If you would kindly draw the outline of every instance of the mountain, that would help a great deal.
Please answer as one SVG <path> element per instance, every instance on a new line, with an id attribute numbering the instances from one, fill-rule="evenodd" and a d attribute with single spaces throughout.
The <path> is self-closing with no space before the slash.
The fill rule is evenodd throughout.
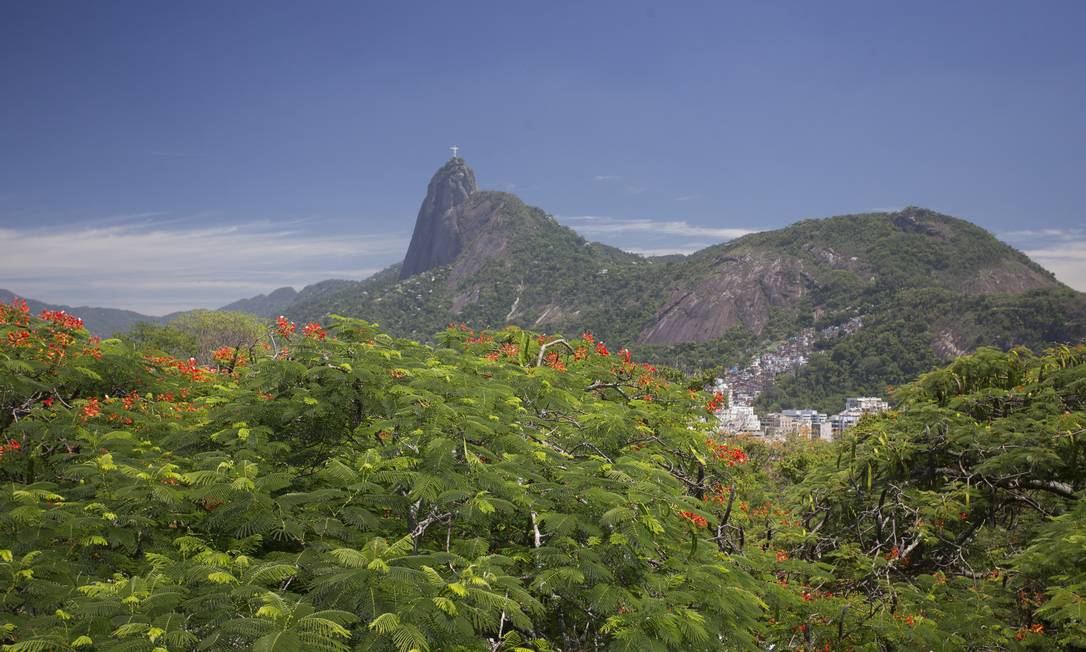
<path id="1" fill-rule="evenodd" d="M 464 244 L 464 232 L 471 222 L 470 216 L 464 214 L 464 203 L 478 190 L 474 174 L 461 157 L 453 157 L 434 176 L 429 185 L 427 194 L 418 214 L 411 242 L 400 271 L 401 280 L 436 267 L 452 263 L 459 255 Z"/>
<path id="2" fill-rule="evenodd" d="M 83 319 L 85 327 L 92 334 L 100 336 L 108 336 L 118 332 L 126 331 L 133 325 L 139 322 L 159 322 L 166 318 L 145 315 L 137 312 L 119 309 L 82 306 L 77 307 L 55 304 L 50 304 L 21 296 L 4 289 L 0 289 L 0 303 L 9 303 L 17 298 L 24 298 L 32 312 L 37 313 L 43 310 L 64 311 Z"/>
<path id="3" fill-rule="evenodd" d="M 769 344 L 795 336 L 802 328 L 831 326 L 859 317 L 865 325 L 852 335 L 820 343 L 809 367 L 822 373 L 808 377 L 802 372 L 779 383 L 818 406 L 829 406 L 847 391 L 883 392 L 886 384 L 903 381 L 954 355 L 988 344 L 1006 348 L 1020 344 L 1036 347 L 1086 337 L 1086 299 L 1021 253 L 972 223 L 922 208 L 805 220 L 781 229 L 756 233 L 685 256 L 645 257 L 588 241 L 541 210 L 527 205 L 512 194 L 477 189 L 474 172 L 460 157 L 445 163 L 430 180 L 405 260 L 363 281 L 336 281 L 304 289 L 292 303 L 275 307 L 296 320 L 321 320 L 331 313 L 365 318 L 400 336 L 427 339 L 453 321 L 480 327 L 509 325 L 568 334 L 589 330 L 613 346 L 630 345 L 658 361 L 690 369 L 737 365 Z"/>
<path id="4" fill-rule="evenodd" d="M 296 300 L 299 294 L 293 287 L 281 287 L 268 294 L 261 294 L 254 297 L 239 300 L 223 306 L 218 310 L 244 312 L 263 317 L 275 317 L 282 313 L 284 309 Z"/>

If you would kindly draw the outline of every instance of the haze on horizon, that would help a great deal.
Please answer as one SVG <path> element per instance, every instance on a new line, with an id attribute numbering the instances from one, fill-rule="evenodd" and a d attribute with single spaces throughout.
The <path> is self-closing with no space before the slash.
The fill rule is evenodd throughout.
<path id="1" fill-rule="evenodd" d="M 689 251 L 754 230 L 774 228 L 805 218 L 921 205 L 975 222 L 1023 250 L 1071 286 L 1086 291 L 1086 192 L 1082 151 L 1086 151 L 1086 47 L 1080 37 L 1086 6 L 1076 2 L 1014 4 L 921 2 L 899 7 L 855 3 L 754 5 L 624 3 L 523 7 L 491 2 L 464 5 L 261 2 L 163 4 L 44 2 L 6 4 L 0 12 L 0 63 L 5 99 L 0 102 L 0 287 L 46 302 L 130 308 L 151 314 L 219 305 L 286 285 L 300 286 L 326 278 L 360 278 L 403 258 L 427 180 L 457 144 L 484 188 L 512 191 L 593 239 L 648 254 Z"/>

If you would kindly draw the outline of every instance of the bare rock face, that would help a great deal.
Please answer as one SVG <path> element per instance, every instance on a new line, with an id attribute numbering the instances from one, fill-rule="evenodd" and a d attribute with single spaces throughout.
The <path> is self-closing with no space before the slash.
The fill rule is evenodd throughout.
<path id="1" fill-rule="evenodd" d="M 768 321 L 773 308 L 790 307 L 798 303 L 814 285 L 814 281 L 795 260 L 763 259 L 751 256 L 733 257 L 729 256 L 721 260 L 712 273 L 698 282 L 691 288 L 675 293 L 659 313 L 655 321 L 640 334 L 639 341 L 650 344 L 669 344 L 706 341 L 721 337 L 732 327 L 742 324 L 755 333 L 760 333 Z"/>
<path id="2" fill-rule="evenodd" d="M 915 207 L 908 207 L 893 214 L 892 222 L 894 226 L 904 231 L 939 238 L 945 238 L 945 234 L 929 218 L 937 213 Z"/>
<path id="3" fill-rule="evenodd" d="M 427 194 L 419 210 L 411 242 L 400 272 L 401 280 L 422 272 L 450 263 L 458 256 L 463 245 L 457 209 L 478 190 L 474 173 L 462 158 L 454 157 L 435 173 L 429 184 Z"/>

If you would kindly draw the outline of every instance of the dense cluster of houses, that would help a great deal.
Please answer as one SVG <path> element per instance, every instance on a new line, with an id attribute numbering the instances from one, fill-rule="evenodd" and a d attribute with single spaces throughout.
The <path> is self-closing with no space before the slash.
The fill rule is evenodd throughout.
<path id="1" fill-rule="evenodd" d="M 736 366 L 728 369 L 723 380 L 732 389 L 737 402 L 748 405 L 781 374 L 789 373 L 808 362 L 809 356 L 814 350 L 817 342 L 852 334 L 862 327 L 862 320 L 857 316 L 837 325 L 833 325 L 818 329 L 809 327 L 803 329 L 796 335 L 753 357 L 749 363 L 742 367 Z"/>
<path id="2" fill-rule="evenodd" d="M 861 397 L 847 398 L 843 411 L 830 415 L 811 409 L 792 409 L 760 415 L 753 408 L 754 401 L 779 375 L 792 372 L 806 363 L 819 341 L 850 335 L 862 327 L 862 320 L 856 316 L 840 324 L 819 329 L 805 328 L 796 335 L 753 357 L 747 366 L 729 368 L 722 378 L 717 378 L 710 389 L 725 396 L 726 400 L 716 414 L 721 432 L 747 434 L 779 440 L 795 437 L 830 440 L 857 424 L 864 415 L 889 410 L 888 402 L 878 397 Z"/>

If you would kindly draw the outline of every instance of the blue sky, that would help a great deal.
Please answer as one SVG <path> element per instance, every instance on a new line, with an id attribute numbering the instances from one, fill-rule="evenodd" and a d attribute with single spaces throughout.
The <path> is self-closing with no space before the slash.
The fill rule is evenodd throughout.
<path id="1" fill-rule="evenodd" d="M 682 251 L 809 217 L 920 205 L 975 221 L 1038 259 L 1066 282 L 1086 291 L 1086 39 L 1086 2 L 571 3 L 449 2 L 4 2 L 0 13 L 0 286 L 46 301 L 126 307 L 154 313 L 223 303 L 287 284 L 297 286 L 332 276 L 358 278 L 402 258 L 426 183 L 456 143 L 486 188 L 510 190 L 593 238 L 642 252 Z"/>

